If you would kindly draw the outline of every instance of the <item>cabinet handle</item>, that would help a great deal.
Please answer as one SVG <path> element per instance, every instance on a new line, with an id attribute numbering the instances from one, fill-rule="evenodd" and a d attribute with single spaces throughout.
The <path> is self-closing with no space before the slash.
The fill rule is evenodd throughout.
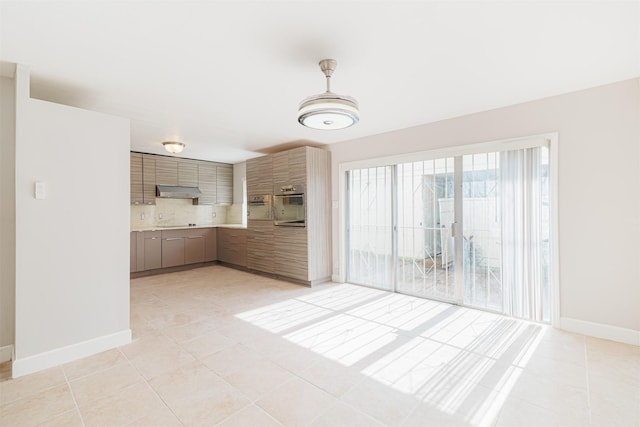
<path id="1" fill-rule="evenodd" d="M 162 240 L 171 241 L 177 240 L 181 240 L 184 238 L 165 238 Z"/>
<path id="2" fill-rule="evenodd" d="M 197 239 L 205 237 L 203 236 L 191 236 L 186 238 L 190 239 Z"/>

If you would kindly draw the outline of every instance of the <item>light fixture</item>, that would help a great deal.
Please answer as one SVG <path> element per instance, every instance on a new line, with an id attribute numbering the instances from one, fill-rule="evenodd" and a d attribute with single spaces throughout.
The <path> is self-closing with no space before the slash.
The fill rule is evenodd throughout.
<path id="1" fill-rule="evenodd" d="M 162 144 L 167 151 L 173 154 L 176 154 L 182 152 L 185 147 L 185 144 L 181 142 L 173 141 L 164 141 L 166 142 L 162 142 Z"/>
<path id="2" fill-rule="evenodd" d="M 298 122 L 307 127 L 315 129 L 333 130 L 346 128 L 355 124 L 359 121 L 359 113 L 357 101 L 351 97 L 336 94 L 330 91 L 330 78 L 337 65 L 337 61 L 332 59 L 324 59 L 319 62 L 320 69 L 325 74 L 326 80 L 326 92 L 306 98 L 300 103 L 298 113 Z"/>

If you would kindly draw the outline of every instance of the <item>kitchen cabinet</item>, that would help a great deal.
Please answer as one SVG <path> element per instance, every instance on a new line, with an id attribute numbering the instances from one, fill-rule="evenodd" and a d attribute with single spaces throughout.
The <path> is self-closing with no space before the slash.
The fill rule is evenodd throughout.
<path id="1" fill-rule="evenodd" d="M 306 183 L 307 179 L 306 174 L 307 147 L 300 147 L 295 149 L 289 150 L 279 153 L 273 154 L 273 183 L 275 189 L 285 185 Z"/>
<path id="2" fill-rule="evenodd" d="M 199 199 L 199 205 L 215 205 L 217 200 L 217 183 L 216 170 L 217 168 L 215 163 L 202 161 L 198 163 L 198 186 L 202 193 L 201 197 Z"/>
<path id="3" fill-rule="evenodd" d="M 162 268 L 181 266 L 185 264 L 185 240 L 183 234 L 183 230 L 167 230 L 162 232 Z"/>
<path id="4" fill-rule="evenodd" d="M 176 158 L 172 158 L 164 156 L 156 156 L 155 161 L 155 185 L 161 185 L 178 186 L 178 161 Z"/>
<path id="5" fill-rule="evenodd" d="M 220 163 L 216 165 L 216 204 L 221 205 L 231 205 L 233 196 L 233 166 L 229 164 L 222 164 Z"/>
<path id="6" fill-rule="evenodd" d="M 156 168 L 155 156 L 143 154 L 142 156 L 143 166 L 143 199 L 145 205 L 155 205 L 156 189 Z"/>
<path id="7" fill-rule="evenodd" d="M 218 230 L 215 228 L 208 228 L 200 230 L 204 233 L 205 245 L 204 262 L 210 262 L 218 260 L 217 240 L 217 236 Z"/>
<path id="8" fill-rule="evenodd" d="M 331 279 L 331 209 L 330 184 L 330 155 L 328 151 L 312 147 L 300 147 L 247 162 L 247 189 L 251 188 L 255 195 L 264 194 L 273 194 L 273 188 L 267 191 L 264 182 L 271 183 L 276 187 L 293 184 L 304 184 L 306 189 L 305 194 L 305 215 L 306 227 L 296 227 L 272 226 L 270 231 L 259 221 L 248 221 L 247 265 L 251 269 L 275 274 L 313 285 Z M 271 175 L 260 170 L 270 162 L 272 167 Z M 263 176 L 270 176 L 271 180 L 263 180 Z"/>
<path id="9" fill-rule="evenodd" d="M 162 267 L 162 248 L 161 231 L 143 231 L 143 250 L 144 254 L 143 259 L 144 260 L 142 270 L 138 264 L 138 271 L 157 269 Z"/>
<path id="10" fill-rule="evenodd" d="M 281 276 L 304 281 L 308 281 L 308 265 L 309 261 L 308 252 L 307 232 L 306 228 L 300 227 L 275 227 L 273 244 L 274 248 L 273 263 L 275 272 Z"/>
<path id="11" fill-rule="evenodd" d="M 194 160 L 186 159 L 178 159 L 178 185 L 181 186 L 198 187 L 198 161 Z"/>
<path id="12" fill-rule="evenodd" d="M 201 235 L 199 236 L 190 236 L 184 238 L 184 265 L 199 263 L 204 262 L 205 256 L 205 237 Z"/>
<path id="13" fill-rule="evenodd" d="M 247 267 L 247 229 L 218 228 L 217 244 L 218 248 L 218 260 L 226 263 L 244 267 Z"/>
<path id="14" fill-rule="evenodd" d="M 211 205 L 231 205 L 233 201 L 233 165 L 229 164 L 156 155 L 130 152 L 130 177 L 131 205 L 138 205 L 143 204 L 152 205 L 156 204 L 156 185 L 199 187 L 203 195 L 194 204 Z"/>
<path id="15" fill-rule="evenodd" d="M 143 159 L 141 153 L 130 152 L 130 205 L 140 205 L 144 203 L 143 180 Z"/>
<path id="16" fill-rule="evenodd" d="M 274 253 L 273 241 L 274 235 L 274 226 L 272 221 L 256 221 L 248 220 L 247 245 L 247 265 L 249 269 L 270 273 L 274 273 L 273 255 Z"/>
<path id="17" fill-rule="evenodd" d="M 247 160 L 246 165 L 247 192 L 249 196 L 273 194 L 273 156 L 269 155 L 261 157 Z"/>

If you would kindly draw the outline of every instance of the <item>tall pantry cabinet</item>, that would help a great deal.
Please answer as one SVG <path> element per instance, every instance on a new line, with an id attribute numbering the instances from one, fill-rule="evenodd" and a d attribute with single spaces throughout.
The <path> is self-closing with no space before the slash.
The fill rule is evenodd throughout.
<path id="1" fill-rule="evenodd" d="M 249 196 L 274 194 L 274 189 L 284 185 L 305 184 L 305 205 L 306 227 L 273 226 L 271 221 L 248 221 L 248 265 L 249 269 L 273 274 L 310 285 L 329 280 L 331 275 L 331 240 L 330 155 L 328 151 L 312 147 L 301 147 L 247 161 L 247 187 Z"/>

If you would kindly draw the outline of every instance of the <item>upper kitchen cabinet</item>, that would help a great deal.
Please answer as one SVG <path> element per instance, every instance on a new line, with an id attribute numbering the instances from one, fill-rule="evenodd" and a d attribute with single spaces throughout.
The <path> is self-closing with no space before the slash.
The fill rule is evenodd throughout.
<path id="1" fill-rule="evenodd" d="M 274 188 L 285 185 L 306 183 L 307 179 L 307 157 L 308 147 L 301 147 L 274 154 L 273 156 L 273 180 Z"/>
<path id="2" fill-rule="evenodd" d="M 216 204 L 221 205 L 231 205 L 233 201 L 233 166 L 229 164 L 224 164 L 218 163 L 216 166 Z"/>
<path id="3" fill-rule="evenodd" d="M 156 156 L 155 165 L 155 169 L 156 185 L 161 185 L 178 186 L 178 161 L 176 158 L 172 158 L 163 156 Z"/>
<path id="4" fill-rule="evenodd" d="M 273 156 L 264 156 L 248 160 L 247 159 L 246 166 L 247 192 L 249 196 L 273 194 Z"/>
<path id="5" fill-rule="evenodd" d="M 147 154 L 142 154 L 142 166 L 143 188 L 143 201 L 145 205 L 154 205 L 155 203 L 156 190 L 155 163 L 155 157 Z"/>
<path id="6" fill-rule="evenodd" d="M 204 205 L 232 205 L 233 191 L 233 165 L 229 164 L 198 160 L 170 157 L 168 156 L 131 152 L 130 162 L 131 184 L 131 205 L 146 204 L 155 204 L 156 196 L 156 185 L 162 185 L 192 187 L 199 187 L 202 193 L 197 203 Z"/>
<path id="7" fill-rule="evenodd" d="M 178 185 L 180 186 L 197 187 L 199 182 L 198 171 L 199 162 L 195 160 L 185 159 L 178 159 Z"/>
<path id="8" fill-rule="evenodd" d="M 131 152 L 130 155 L 130 203 L 133 205 L 139 205 L 144 203 L 143 188 L 143 165 L 142 154 Z"/>
<path id="9" fill-rule="evenodd" d="M 214 205 L 217 201 L 217 194 L 216 163 L 201 161 L 198 164 L 198 186 L 202 193 L 201 197 L 199 199 L 199 205 Z"/>

